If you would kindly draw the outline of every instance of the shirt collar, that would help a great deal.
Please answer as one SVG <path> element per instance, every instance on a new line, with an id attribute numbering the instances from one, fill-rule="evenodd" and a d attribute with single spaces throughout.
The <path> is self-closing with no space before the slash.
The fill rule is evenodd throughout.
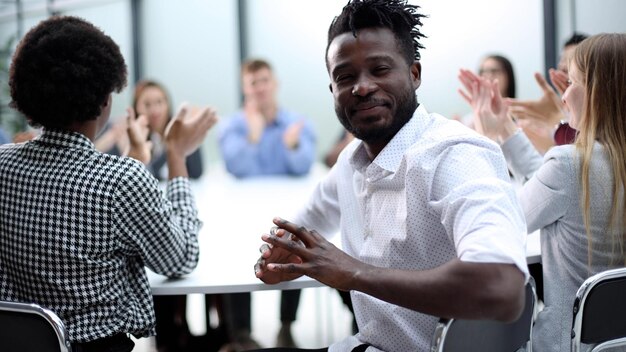
<path id="1" fill-rule="evenodd" d="M 416 142 L 421 136 L 425 122 L 428 117 L 428 113 L 423 104 L 419 104 L 412 117 L 396 134 L 381 151 L 374 160 L 370 162 L 363 142 L 358 146 L 350 157 L 350 162 L 353 167 L 363 173 L 373 163 L 376 167 L 387 171 L 383 173 L 390 174 L 395 173 L 399 167 L 404 156 L 404 153 L 398 153 L 399 150 L 404 151 Z"/>
<path id="2" fill-rule="evenodd" d="M 94 143 L 85 136 L 77 132 L 60 130 L 44 129 L 41 135 L 37 136 L 34 140 L 36 142 L 54 147 L 67 148 L 95 149 Z"/>

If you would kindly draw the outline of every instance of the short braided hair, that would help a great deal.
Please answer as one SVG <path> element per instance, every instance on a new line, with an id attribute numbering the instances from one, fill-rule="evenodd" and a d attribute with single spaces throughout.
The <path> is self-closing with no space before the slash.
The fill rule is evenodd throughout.
<path id="1" fill-rule="evenodd" d="M 408 64 L 421 59 L 419 49 L 424 49 L 423 45 L 418 41 L 426 36 L 419 29 L 422 25 L 421 19 L 426 16 L 417 12 L 420 6 L 407 4 L 407 0 L 350 0 L 339 16 L 335 17 L 328 30 L 328 41 L 326 51 L 335 37 L 346 32 L 351 32 L 356 38 L 358 30 L 365 28 L 388 28 L 394 33 L 400 50 Z"/>

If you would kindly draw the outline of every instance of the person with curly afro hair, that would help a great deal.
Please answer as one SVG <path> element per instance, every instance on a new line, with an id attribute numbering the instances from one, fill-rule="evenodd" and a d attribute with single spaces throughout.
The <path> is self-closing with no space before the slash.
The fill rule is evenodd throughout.
<path id="1" fill-rule="evenodd" d="M 132 351 L 134 344 L 127 334 L 140 338 L 155 335 L 155 321 L 152 297 L 144 266 L 158 273 L 173 277 L 191 272 L 197 264 L 199 251 L 197 237 L 201 224 L 189 184 L 185 158 L 199 146 L 208 130 L 216 122 L 215 111 L 204 107 L 192 115 L 189 108 L 183 107 L 169 125 L 164 137 L 168 160 L 169 179 L 165 196 L 156 180 L 138 159 L 149 161 L 149 151 L 141 124 L 145 117 L 134 118 L 133 110 L 129 108 L 128 133 L 131 144 L 130 157 L 103 154 L 95 149 L 94 139 L 109 118 L 113 92 L 120 92 L 126 85 L 127 67 L 117 44 L 94 25 L 76 17 L 56 16 L 43 21 L 30 30 L 18 45 L 11 64 L 9 80 L 12 107 L 22 112 L 32 126 L 43 127 L 42 134 L 27 142 L 0 146 L 0 222 L 2 229 L 0 240 L 0 300 L 36 303 L 55 312 L 66 326 L 72 351 Z"/>
<path id="2" fill-rule="evenodd" d="M 91 24 L 76 17 L 56 17 L 41 23 L 27 34 L 17 47 L 10 70 L 10 91 L 12 99 L 11 106 L 25 115 L 32 126 L 56 129 L 64 129 L 74 124 L 96 119 L 105 110 L 110 110 L 109 98 L 112 92 L 120 92 L 127 84 L 127 71 L 125 62 L 116 43 Z"/>

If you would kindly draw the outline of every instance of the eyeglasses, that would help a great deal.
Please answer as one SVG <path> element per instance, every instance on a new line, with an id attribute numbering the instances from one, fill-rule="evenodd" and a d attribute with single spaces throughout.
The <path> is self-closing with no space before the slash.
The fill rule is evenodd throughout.
<path id="1" fill-rule="evenodd" d="M 578 131 L 569 126 L 569 123 L 565 121 L 561 121 L 557 127 L 554 133 L 554 140 L 556 145 L 560 145 L 571 144 L 575 141 Z"/>
<path id="2" fill-rule="evenodd" d="M 503 70 L 499 68 L 488 68 L 484 69 L 480 68 L 478 74 L 479 72 L 479 76 L 488 75 L 495 75 L 503 72 Z"/>

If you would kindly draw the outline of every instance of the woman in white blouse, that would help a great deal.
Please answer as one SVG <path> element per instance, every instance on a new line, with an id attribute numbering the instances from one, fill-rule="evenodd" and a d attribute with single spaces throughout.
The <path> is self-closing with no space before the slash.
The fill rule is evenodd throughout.
<path id="1" fill-rule="evenodd" d="M 536 163 L 542 157 L 533 150 L 529 141 L 508 116 L 508 107 L 497 89 L 497 84 L 478 77 L 463 69 L 459 76 L 467 91 L 465 95 L 474 109 L 477 130 L 501 144 L 510 168 L 514 170 L 522 165 L 537 165 L 534 170 L 516 170 L 522 173 L 535 173 L 522 187 L 520 198 L 525 214 L 529 233 L 541 228 L 541 241 L 544 283 L 545 307 L 539 314 L 533 332 L 533 348 L 537 351 L 569 351 L 573 304 L 576 291 L 585 279 L 596 273 L 610 268 L 626 266 L 626 206 L 626 69 L 626 33 L 593 35 L 578 46 L 569 64 L 569 85 L 562 98 L 570 116 L 570 124 L 579 131 L 575 144 L 555 147 L 547 152 L 542 163 Z M 513 149 L 528 151 L 520 154 L 507 153 Z"/>

